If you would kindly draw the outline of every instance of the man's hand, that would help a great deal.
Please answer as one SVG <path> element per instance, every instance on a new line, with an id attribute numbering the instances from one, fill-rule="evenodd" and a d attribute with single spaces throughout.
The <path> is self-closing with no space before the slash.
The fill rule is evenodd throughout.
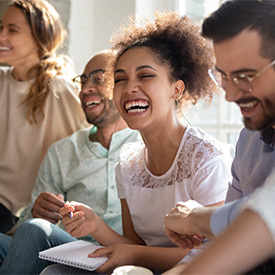
<path id="1" fill-rule="evenodd" d="M 176 207 L 171 210 L 170 214 L 167 214 L 165 218 L 165 227 L 166 233 L 172 242 L 180 247 L 192 249 L 193 247 L 201 244 L 203 237 L 198 230 L 192 220 L 192 210 L 195 208 L 203 208 L 203 206 L 193 200 L 190 200 L 186 202 L 181 202 L 177 203 Z"/>
<path id="2" fill-rule="evenodd" d="M 42 192 L 35 201 L 35 202 L 32 209 L 32 214 L 34 218 L 41 218 L 47 220 L 52 223 L 55 224 L 62 218 L 60 214 L 59 213 L 60 208 L 64 206 L 65 202 L 64 203 L 64 198 L 62 194 L 54 194 L 47 192 Z"/>

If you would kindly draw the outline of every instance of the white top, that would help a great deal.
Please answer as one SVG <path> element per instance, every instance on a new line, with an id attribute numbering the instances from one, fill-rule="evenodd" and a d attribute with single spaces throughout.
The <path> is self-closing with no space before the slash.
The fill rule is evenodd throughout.
<path id="1" fill-rule="evenodd" d="M 266 180 L 264 186 L 260 187 L 254 191 L 244 203 L 244 207 L 245 209 L 249 209 L 257 213 L 265 223 L 269 230 L 270 230 L 270 234 L 272 235 L 274 243 L 275 245 L 275 217 L 274 219 L 275 207 L 274 199 L 275 193 L 275 169 L 273 169 L 273 170 Z"/>
<path id="2" fill-rule="evenodd" d="M 36 174 L 40 163 L 49 146 L 54 142 L 73 133 L 87 125 L 84 113 L 81 107 L 77 91 L 72 82 L 60 76 L 52 80 L 51 85 L 51 89 L 44 108 L 45 118 L 41 124 L 30 124 L 27 119 L 26 106 L 21 104 L 25 99 L 28 93 L 33 80 L 21 82 L 14 79 L 11 73 L 11 69 L 0 67 L 0 191 L 0 203 L 4 204 L 14 215 L 18 215 L 21 209 L 27 206 L 35 181 Z"/>
<path id="3" fill-rule="evenodd" d="M 171 167 L 164 175 L 156 176 L 151 173 L 146 166 L 144 159 L 144 152 L 145 146 L 143 142 L 130 143 L 123 146 L 120 156 L 120 161 L 116 167 L 116 177 L 119 199 L 126 199 L 132 219 L 135 231 L 145 242 L 149 246 L 174 246 L 166 235 L 164 227 L 164 218 L 176 204 L 177 202 L 191 199 L 197 201 L 203 205 L 210 205 L 224 200 L 226 195 L 228 183 L 231 178 L 230 168 L 232 160 L 230 154 L 223 149 L 223 144 L 198 128 L 192 127 L 188 127 L 184 134 L 174 161 Z"/>

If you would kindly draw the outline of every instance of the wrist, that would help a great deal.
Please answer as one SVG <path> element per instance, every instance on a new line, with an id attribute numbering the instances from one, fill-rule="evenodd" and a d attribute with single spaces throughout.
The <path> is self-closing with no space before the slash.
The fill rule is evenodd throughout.
<path id="1" fill-rule="evenodd" d="M 205 237 L 211 238 L 213 235 L 211 230 L 210 223 L 211 216 L 213 212 L 215 207 L 197 207 L 199 208 L 194 208 L 190 213 L 190 224 L 193 226 L 194 232 L 199 233 Z"/>
<path id="2" fill-rule="evenodd" d="M 93 236 L 92 237 L 96 239 L 96 235 L 99 234 L 101 230 L 100 229 L 100 225 L 101 219 L 95 214 L 94 213 L 94 217 L 92 221 L 90 221 L 89 229 L 90 227 L 89 235 Z"/>

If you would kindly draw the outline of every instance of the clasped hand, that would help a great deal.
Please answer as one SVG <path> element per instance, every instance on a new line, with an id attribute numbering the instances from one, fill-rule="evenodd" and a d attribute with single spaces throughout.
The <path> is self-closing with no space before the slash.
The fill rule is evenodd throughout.
<path id="1" fill-rule="evenodd" d="M 192 213 L 192 209 L 199 207 L 203 207 L 200 204 L 193 200 L 190 200 L 186 202 L 181 202 L 177 203 L 176 207 L 172 209 L 170 213 L 166 215 L 165 220 L 165 229 L 167 235 L 173 243 L 180 247 L 192 249 L 195 246 L 200 245 L 203 240 L 203 236 L 197 232 L 195 227 L 192 222 L 190 213 Z"/>

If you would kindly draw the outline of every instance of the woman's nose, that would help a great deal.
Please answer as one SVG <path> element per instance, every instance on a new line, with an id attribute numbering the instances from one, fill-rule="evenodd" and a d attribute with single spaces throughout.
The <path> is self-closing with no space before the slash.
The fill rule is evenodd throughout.
<path id="1" fill-rule="evenodd" d="M 138 91 L 138 87 L 139 87 L 137 82 L 134 80 L 128 80 L 124 88 L 124 93 L 131 94 L 132 94 Z"/>

